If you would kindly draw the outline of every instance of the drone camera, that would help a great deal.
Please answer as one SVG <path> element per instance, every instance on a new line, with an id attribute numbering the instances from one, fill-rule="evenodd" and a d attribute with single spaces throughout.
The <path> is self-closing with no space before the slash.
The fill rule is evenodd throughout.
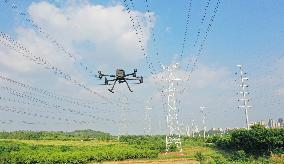
<path id="1" fill-rule="evenodd" d="M 126 77 L 125 76 L 125 71 L 121 69 L 117 69 L 116 72 L 116 76 L 120 78 Z"/>

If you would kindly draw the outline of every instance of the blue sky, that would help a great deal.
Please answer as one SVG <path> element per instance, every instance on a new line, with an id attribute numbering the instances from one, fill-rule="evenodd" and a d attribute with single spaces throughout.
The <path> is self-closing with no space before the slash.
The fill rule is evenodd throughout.
<path id="1" fill-rule="evenodd" d="M 144 115 L 144 104 L 149 97 L 153 97 L 152 103 L 153 109 L 152 113 L 154 133 L 166 132 L 162 99 L 152 78 L 145 59 L 142 54 L 134 30 L 123 5 L 123 1 L 109 0 L 76 0 L 62 1 L 58 0 L 42 1 L 10 1 L 6 3 L 1 0 L 0 30 L 22 43 L 34 53 L 47 59 L 56 65 L 70 73 L 104 96 L 108 97 L 110 101 L 119 102 L 119 96 L 129 96 L 129 108 L 135 111 L 128 112 L 128 120 Z M 242 64 L 248 73 L 252 100 L 251 102 L 254 107 L 250 114 L 251 121 L 267 120 L 273 118 L 284 117 L 283 107 L 284 89 L 283 75 L 284 71 L 284 45 L 284 18 L 283 1 L 246 0 L 226 1 L 222 0 L 201 54 L 198 58 L 198 64 L 189 81 L 185 81 L 186 91 L 178 97 L 181 123 L 189 125 L 193 119 L 201 126 L 199 106 L 208 106 L 208 127 L 244 127 L 243 111 L 237 110 L 237 93 L 238 85 L 234 81 L 237 77 L 233 74 L 238 70 L 235 65 Z M 143 36 L 149 40 L 144 40 L 143 44 L 147 49 L 147 53 L 155 67 L 159 68 L 158 62 L 159 60 L 165 65 L 175 62 L 181 50 L 181 46 L 184 35 L 189 0 L 183 0 L 175 1 L 149 0 L 150 8 L 154 24 L 148 21 L 145 1 L 133 0 L 135 11 L 130 13 L 138 16 L 143 22 Z M 0 50 L 0 61 L 1 74 L 16 80 L 25 82 L 36 87 L 48 89 L 61 95 L 76 97 L 97 103 L 98 108 L 104 108 L 118 109 L 113 113 L 94 113 L 101 117 L 122 120 L 118 116 L 121 110 L 119 106 L 110 104 L 103 106 L 104 100 L 92 95 L 54 75 L 48 71 L 1 45 Z M 129 93 L 123 85 L 118 86 L 118 93 L 112 94 L 107 93 L 106 87 L 98 85 L 102 82 L 87 75 L 81 70 L 78 63 L 73 64 L 69 58 L 33 27 L 17 14 L 18 10 L 29 13 L 29 17 L 42 27 L 68 50 L 94 71 L 101 70 L 108 72 L 113 71 L 118 67 L 122 67 L 130 71 L 134 68 L 138 68 L 138 73 L 145 77 L 145 83 L 134 87 L 134 93 Z M 177 74 L 186 79 L 189 73 L 184 71 L 184 67 L 188 62 L 192 68 L 191 62 L 196 55 L 198 46 L 193 47 L 193 43 L 196 39 L 198 30 L 201 29 L 201 39 L 209 22 L 200 23 L 207 1 L 200 1 L 192 0 L 192 4 L 188 29 L 188 35 L 181 70 Z M 93 128 L 93 124 L 81 125 L 70 125 L 63 122 L 57 128 L 53 128 L 52 122 L 46 118 L 44 123 L 35 126 L 14 123 L 7 126 L 4 130 L 27 129 L 48 129 L 55 130 Z M 142 133 L 144 124 L 142 116 L 135 125 L 129 127 L 129 131 L 133 133 Z M 112 128 L 111 122 L 107 125 L 99 121 L 95 124 L 98 129 L 117 133 L 116 128 Z M 10 112 L 5 112 L 1 120 L 29 119 L 28 115 L 22 118 Z M 211 0 L 206 17 L 211 18 L 217 0 Z M 151 27 L 157 39 L 155 44 L 151 37 Z M 51 103 L 67 104 L 47 98 Z M 17 12 L 10 7 L 13 3 L 17 5 Z M 0 82 L 1 86 L 14 86 L 8 83 Z M 13 97 L 4 91 L 2 96 Z M 34 107 L 27 106 L 31 111 L 36 112 Z M 158 49 L 159 57 L 155 57 L 156 48 Z M 63 118 L 64 113 L 56 115 Z M 70 118 L 78 119 L 70 114 Z M 163 75 L 162 71 L 157 74 Z"/>

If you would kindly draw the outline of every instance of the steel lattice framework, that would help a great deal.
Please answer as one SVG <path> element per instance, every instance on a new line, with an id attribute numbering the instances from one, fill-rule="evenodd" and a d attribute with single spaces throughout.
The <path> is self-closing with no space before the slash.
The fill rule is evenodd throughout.
<path id="1" fill-rule="evenodd" d="M 147 135 L 151 135 L 151 118 L 150 113 L 152 109 L 152 107 L 150 105 L 150 100 L 152 99 L 148 100 L 146 103 L 145 110 L 145 121 L 144 134 Z"/>
<path id="2" fill-rule="evenodd" d="M 249 129 L 249 122 L 248 113 L 248 109 L 252 108 L 253 107 L 249 105 L 250 98 L 248 96 L 249 92 L 247 91 L 248 85 L 247 83 L 248 79 L 249 78 L 245 77 L 246 73 L 243 71 L 243 67 L 242 65 L 238 65 L 236 66 L 240 68 L 240 77 L 241 83 L 240 85 L 241 89 L 239 93 L 240 93 L 241 97 L 238 101 L 241 101 L 242 103 L 243 104 L 237 107 L 243 109 L 244 109 L 246 118 L 246 128 Z"/>
<path id="3" fill-rule="evenodd" d="M 122 123 L 119 127 L 119 134 L 122 135 L 128 135 L 128 127 L 127 120 L 128 104 L 128 98 L 125 96 L 124 96 L 119 99 L 119 100 L 121 104 L 121 111 L 120 115 L 121 114 L 120 116 L 122 121 Z"/>
<path id="4" fill-rule="evenodd" d="M 176 94 L 177 90 L 176 87 L 177 81 L 182 80 L 175 77 L 175 72 L 178 68 L 178 63 L 163 68 L 168 74 L 168 76 L 166 80 L 168 84 L 168 88 L 167 92 L 168 92 L 167 106 L 168 108 L 166 120 L 167 121 L 168 133 L 166 137 L 166 151 L 168 152 L 172 144 L 175 144 L 177 148 L 181 153 L 182 149 L 182 148 L 180 136 L 180 131 L 178 119 L 178 112 L 176 106 Z"/>

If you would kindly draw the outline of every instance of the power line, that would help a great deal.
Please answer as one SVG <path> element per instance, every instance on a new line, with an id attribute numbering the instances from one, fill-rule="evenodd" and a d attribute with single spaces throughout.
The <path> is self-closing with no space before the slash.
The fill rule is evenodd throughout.
<path id="1" fill-rule="evenodd" d="M 182 62 L 183 54 L 184 54 L 185 44 L 188 38 L 189 29 L 190 17 L 192 4 L 192 0 L 189 0 L 188 3 L 188 8 L 186 22 L 184 34 L 183 40 L 181 46 L 180 58 L 179 62 Z"/>
<path id="2" fill-rule="evenodd" d="M 138 43 L 140 47 L 140 49 L 144 57 L 145 57 L 148 68 L 149 69 L 151 74 L 153 75 L 155 74 L 155 70 L 153 66 L 153 63 L 151 63 L 148 55 L 147 55 L 145 47 L 143 43 L 144 43 L 144 36 L 143 31 L 138 18 L 130 8 L 135 9 L 135 6 L 132 0 L 127 0 L 123 0 L 123 3 L 126 9 L 128 14 L 129 14 L 129 18 L 132 24 L 133 29 L 135 30 L 135 34 L 136 34 L 138 39 Z M 130 1 L 131 5 L 130 7 L 129 1 Z"/>
<path id="3" fill-rule="evenodd" d="M 68 57 L 72 59 L 74 65 L 77 62 L 81 69 L 82 70 L 92 77 L 95 77 L 96 73 L 95 71 L 91 70 L 91 68 L 86 64 L 80 61 L 79 60 L 77 57 L 70 52 L 64 48 L 64 46 L 60 43 L 51 35 L 46 31 L 43 28 L 43 27 L 38 24 L 31 18 L 29 18 L 27 13 L 23 11 L 19 11 L 19 7 L 15 4 L 13 2 L 10 6 L 16 13 L 18 15 L 24 18 L 24 20 L 28 23 L 38 32 L 46 39 L 50 41 L 53 45 L 61 51 Z M 9 5 L 9 1 L 8 0 L 4 0 L 4 4 L 7 5 Z"/>
<path id="4" fill-rule="evenodd" d="M 213 23 L 214 23 L 217 12 L 218 12 L 221 1 L 222 0 L 217 0 L 217 1 L 214 8 L 213 13 L 213 14 L 210 19 L 204 35 L 202 40 L 199 46 L 197 53 L 195 54 L 195 58 L 190 70 L 190 63 L 187 64 L 186 67 L 185 71 L 188 72 L 189 72 L 186 79 L 187 83 L 189 81 L 192 75 L 192 73 L 195 69 L 197 66 L 198 58 L 202 53 L 205 46 L 206 40 L 207 42 L 208 35 L 211 30 Z M 204 14 L 202 18 L 202 23 L 205 19 L 207 14 Z M 209 4 L 210 0 L 208 0 L 207 4 L 205 8 L 209 7 Z M 185 91 L 186 87 L 184 86 L 182 90 L 182 94 Z M 207 13 L 207 8 L 206 11 L 205 13 Z"/>
<path id="5" fill-rule="evenodd" d="M 157 45 L 157 41 L 155 32 L 153 27 L 151 26 L 150 28 L 151 36 L 155 53 L 157 58 L 159 67 L 161 68 L 162 64 L 159 58 L 159 51 Z M 150 2 L 149 4 L 148 0 L 145 0 L 147 13 L 148 14 L 148 18 L 151 25 L 153 22 L 153 20 L 151 16 L 150 7 Z"/>
<path id="6" fill-rule="evenodd" d="M 95 91 L 91 89 L 83 83 L 80 81 L 73 78 L 70 74 L 66 73 L 62 70 L 46 61 L 44 58 L 33 55 L 30 51 L 21 44 L 16 41 L 6 34 L 5 34 L 2 32 L 0 32 L 0 40 L 3 44 L 11 49 L 16 51 L 18 53 L 36 63 L 36 64 L 43 65 L 45 69 L 47 69 L 51 71 L 56 75 L 68 81 L 92 94 L 93 94 L 109 102 L 110 103 L 114 103 L 110 101 L 109 100 L 109 99 Z"/>
<path id="7" fill-rule="evenodd" d="M 82 100 L 71 97 L 59 95 L 55 93 L 49 91 L 45 89 L 35 87 L 25 83 L 23 83 L 7 77 L 5 76 L 0 75 L 0 80 L 2 80 L 11 84 L 18 86 L 22 88 L 24 88 L 30 91 L 35 92 L 42 95 L 42 96 L 46 96 L 53 99 L 60 101 L 69 103 L 73 105 L 79 106 L 85 108 L 91 109 L 93 110 L 97 110 L 97 107 L 92 105 L 91 103 L 87 102 L 82 102 L 85 100 Z M 26 94 L 30 94 L 35 95 L 31 93 L 26 93 Z M 106 105 L 106 103 L 99 103 L 102 104 Z M 97 102 L 96 104 L 98 104 Z"/>
<path id="8" fill-rule="evenodd" d="M 20 108 L 12 107 L 6 106 L 8 105 L 2 106 L 0 104 L 0 110 L 3 111 L 10 112 L 22 115 L 25 115 L 33 117 L 37 117 L 42 118 L 55 120 L 69 122 L 83 124 L 88 124 L 97 123 L 96 120 L 97 121 L 103 121 L 110 122 L 115 124 L 118 123 L 122 123 L 122 121 L 117 121 L 110 119 L 106 119 L 98 117 L 93 117 L 92 120 L 94 120 L 95 118 L 96 121 L 77 121 L 79 120 L 65 118 L 61 117 L 50 116 L 48 115 L 39 114 L 36 112 L 28 112 L 24 111 L 24 108 Z"/>
<path id="9" fill-rule="evenodd" d="M 210 4 L 211 0 L 207 0 L 204 8 L 203 16 L 202 16 L 200 24 L 201 24 L 199 28 L 197 33 L 196 40 L 194 42 L 193 47 L 197 47 L 196 46 L 200 39 L 201 31 L 202 31 L 201 26 L 203 26 L 206 20 L 207 20 L 208 10 L 211 4 L 211 2 Z"/>
<path id="10" fill-rule="evenodd" d="M 80 110 L 75 110 L 70 108 L 66 108 L 62 106 L 64 105 L 55 104 L 51 104 L 46 101 L 44 101 L 40 99 L 30 96 L 28 96 L 22 93 L 7 87 L 5 87 L 4 89 L 8 90 L 10 94 L 14 95 L 19 97 L 26 98 L 31 101 L 37 103 L 43 104 L 46 108 L 54 109 L 58 111 L 70 112 L 70 113 L 82 116 L 85 116 L 90 117 L 96 119 L 104 120 L 109 121 L 109 119 L 99 117 L 94 115 L 90 112 L 84 112 Z M 7 99 L 3 98 L 1 99 L 11 101 L 11 99 Z M 13 102 L 22 103 L 19 101 L 15 101 Z M 24 103 L 29 105 L 31 103 Z M 2 86 L 1 89 L 3 89 L 3 88 Z M 108 111 L 107 109 L 106 111 Z"/>

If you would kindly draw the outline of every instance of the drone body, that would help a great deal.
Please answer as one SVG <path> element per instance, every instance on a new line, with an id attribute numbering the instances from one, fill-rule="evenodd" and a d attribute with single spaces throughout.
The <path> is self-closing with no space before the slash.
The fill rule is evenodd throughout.
<path id="1" fill-rule="evenodd" d="M 102 74 L 101 71 L 98 71 L 99 75 L 98 76 L 99 79 L 103 79 L 101 78 L 105 77 L 105 81 L 104 85 L 111 85 L 108 83 L 114 81 L 113 85 L 112 83 L 112 88 L 107 90 L 113 93 L 114 87 L 117 82 L 120 83 L 124 83 L 124 81 L 127 85 L 128 89 L 132 92 L 133 92 L 130 87 L 127 81 L 130 80 L 135 80 L 140 81 L 136 84 L 140 84 L 143 83 L 143 78 L 142 76 L 138 77 L 136 75 L 137 69 L 134 69 L 134 72 L 129 74 L 126 74 L 124 70 L 122 69 L 117 69 L 115 75 Z M 107 79 L 107 77 L 110 77 L 114 79 Z M 132 76 L 132 78 L 129 78 L 129 76 Z"/>

